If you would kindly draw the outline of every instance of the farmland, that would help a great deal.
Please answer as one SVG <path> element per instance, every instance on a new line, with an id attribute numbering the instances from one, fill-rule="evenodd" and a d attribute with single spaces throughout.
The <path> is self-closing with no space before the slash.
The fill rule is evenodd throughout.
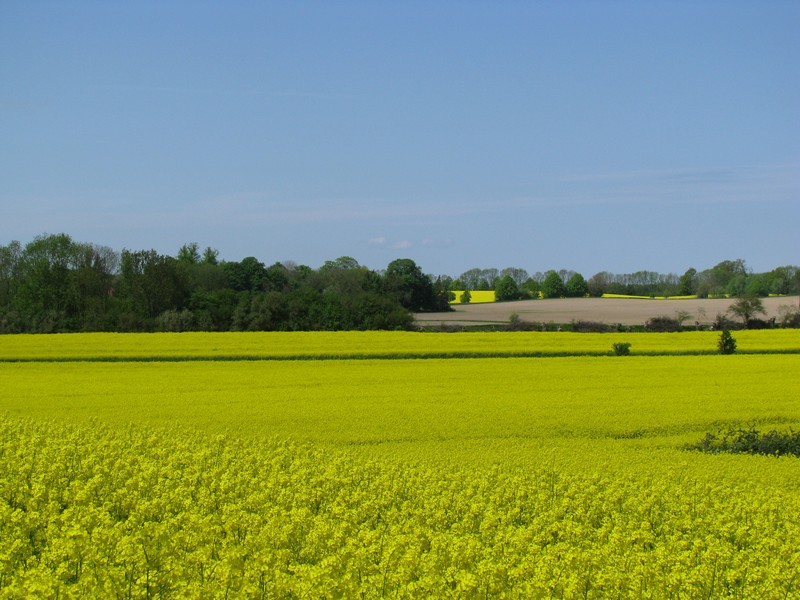
<path id="1" fill-rule="evenodd" d="M 718 313 L 724 314 L 734 300 L 724 298 L 696 299 L 603 298 L 571 298 L 460 305 L 453 304 L 454 311 L 445 313 L 418 313 L 415 321 L 420 325 L 437 325 L 441 323 L 468 326 L 507 323 L 511 314 L 516 312 L 523 321 L 569 323 L 573 320 L 602 321 L 609 324 L 642 325 L 650 318 L 663 315 L 674 316 L 677 311 L 685 311 L 691 315 L 689 322 L 699 321 L 707 325 L 713 321 Z M 763 303 L 767 313 L 766 318 L 778 317 L 780 306 L 798 307 L 798 296 L 764 298 Z"/>
<path id="2" fill-rule="evenodd" d="M 800 427 L 800 340 L 794 331 L 735 332 L 741 352 L 729 357 L 712 354 L 716 337 L 711 331 L 676 334 L 418 334 L 414 333 L 188 334 L 13 336 L 0 337 L 0 426 L 3 442 L 0 464 L 0 595 L 166 597 L 359 597 L 796 597 L 800 574 L 800 460 L 794 457 L 706 454 L 685 449 L 708 432 L 744 425 L 786 431 Z M 632 357 L 609 356 L 614 341 L 630 341 Z"/>

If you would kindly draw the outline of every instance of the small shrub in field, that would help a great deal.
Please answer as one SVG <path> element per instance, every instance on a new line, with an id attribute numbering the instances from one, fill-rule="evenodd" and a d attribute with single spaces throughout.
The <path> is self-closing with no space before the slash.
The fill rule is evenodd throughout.
<path id="1" fill-rule="evenodd" d="M 613 344 L 613 350 L 616 356 L 626 356 L 630 355 L 630 350 L 631 344 L 626 342 L 619 342 Z"/>
<path id="2" fill-rule="evenodd" d="M 783 433 L 773 430 L 766 433 L 761 433 L 753 427 L 749 429 L 731 429 L 724 433 L 717 434 L 707 433 L 701 441 L 689 448 L 709 453 L 736 453 L 774 455 L 787 455 L 800 456 L 800 432 L 791 431 Z"/>
<path id="3" fill-rule="evenodd" d="M 601 322 L 579 320 L 572 322 L 572 331 L 582 333 L 603 333 L 611 331 L 612 328 L 608 325 Z"/>
<path id="4" fill-rule="evenodd" d="M 510 315 L 508 324 L 505 330 L 514 332 L 521 331 L 532 331 L 536 329 L 536 325 L 534 323 L 522 320 L 517 312 L 515 312 Z"/>
<path id="5" fill-rule="evenodd" d="M 652 318 L 647 321 L 645 327 L 647 332 L 679 332 L 682 328 L 678 320 L 674 318 L 666 316 L 658 316 Z"/>
<path id="6" fill-rule="evenodd" d="M 727 329 L 722 331 L 719 339 L 717 347 L 720 354 L 731 354 L 735 353 L 737 345 L 735 340 Z"/>

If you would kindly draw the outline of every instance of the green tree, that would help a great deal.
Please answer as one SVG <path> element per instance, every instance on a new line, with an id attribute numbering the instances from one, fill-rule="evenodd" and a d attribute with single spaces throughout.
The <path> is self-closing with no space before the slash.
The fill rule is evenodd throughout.
<path id="1" fill-rule="evenodd" d="M 519 289 L 517 284 L 514 280 L 511 275 L 506 275 L 498 280 L 495 286 L 495 299 L 499 302 L 515 300 L 519 298 Z"/>
<path id="2" fill-rule="evenodd" d="M 387 291 L 406 309 L 415 312 L 430 310 L 435 310 L 438 304 L 434 294 L 432 279 L 423 273 L 412 259 L 398 259 L 391 262 L 388 266 L 384 277 Z"/>
<path id="3" fill-rule="evenodd" d="M 245 258 L 238 262 L 224 262 L 222 265 L 223 270 L 226 274 L 231 288 L 238 292 L 263 290 L 266 269 L 264 264 L 252 256 Z"/>
<path id="4" fill-rule="evenodd" d="M 680 277 L 679 282 L 678 295 L 686 296 L 697 294 L 697 270 L 693 268 L 690 268 Z"/>
<path id="5" fill-rule="evenodd" d="M 594 297 L 600 297 L 608 291 L 611 274 L 607 272 L 599 272 L 589 278 L 587 285 L 589 294 Z"/>
<path id="6" fill-rule="evenodd" d="M 732 336 L 729 330 L 724 329 L 721 333 L 717 346 L 719 353 L 728 355 L 735 353 L 737 345 L 735 340 Z"/>
<path id="7" fill-rule="evenodd" d="M 547 274 L 542 284 L 542 292 L 545 298 L 560 298 L 565 296 L 566 288 L 563 280 L 557 271 L 550 270 Z"/>
<path id="8" fill-rule="evenodd" d="M 19 314 L 32 332 L 48 332 L 68 329 L 67 322 L 72 320 L 79 312 L 80 300 L 76 295 L 74 287 L 70 285 L 70 272 L 77 265 L 77 248 L 70 236 L 63 234 L 38 236 L 26 245 L 20 258 L 20 280 L 15 297 L 15 304 Z"/>
<path id="9" fill-rule="evenodd" d="M 565 284 L 565 296 L 570 297 L 585 297 L 589 292 L 588 284 L 580 273 L 574 273 Z"/>
<path id="10" fill-rule="evenodd" d="M 749 321 L 757 314 L 767 314 L 762 301 L 758 296 L 746 295 L 737 298 L 728 309 L 727 312 L 742 319 L 744 327 L 747 327 Z"/>
<path id="11" fill-rule="evenodd" d="M 151 321 L 161 313 L 168 310 L 180 310 L 186 307 L 191 293 L 186 274 L 175 258 L 158 254 L 155 250 L 131 252 L 123 249 L 121 260 L 121 270 L 119 282 L 119 292 L 120 300 L 125 302 L 129 311 L 134 315 Z"/>

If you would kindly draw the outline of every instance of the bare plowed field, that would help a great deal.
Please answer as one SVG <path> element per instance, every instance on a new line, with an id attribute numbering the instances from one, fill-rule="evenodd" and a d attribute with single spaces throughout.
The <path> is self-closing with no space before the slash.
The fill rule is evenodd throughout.
<path id="1" fill-rule="evenodd" d="M 475 326 L 487 324 L 507 323 L 511 314 L 516 312 L 523 321 L 551 323 L 568 323 L 579 320 L 604 322 L 608 324 L 641 325 L 652 317 L 661 316 L 674 317 L 679 310 L 691 314 L 686 322 L 690 324 L 698 321 L 703 324 L 711 324 L 719 313 L 725 314 L 733 299 L 655 299 L 601 298 L 569 298 L 466 305 L 454 305 L 454 312 L 438 313 L 421 313 L 415 315 L 417 323 L 422 326 L 430 326 L 444 323 L 452 325 Z M 798 296 L 790 297 L 773 297 L 762 299 L 767 315 L 756 315 L 760 318 L 778 318 L 780 306 L 798 306 Z"/>

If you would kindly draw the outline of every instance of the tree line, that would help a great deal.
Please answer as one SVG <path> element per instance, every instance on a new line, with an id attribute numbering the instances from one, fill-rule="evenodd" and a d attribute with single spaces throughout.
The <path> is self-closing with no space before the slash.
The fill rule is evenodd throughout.
<path id="1" fill-rule="evenodd" d="M 238 261 L 221 261 L 217 250 L 188 243 L 181 246 L 174 257 L 151 250 L 115 250 L 110 247 L 74 241 L 67 233 L 40 235 L 24 245 L 16 240 L 0 248 L 0 333 L 95 331 L 199 331 L 407 329 L 412 326 L 414 312 L 447 311 L 456 291 L 495 290 L 496 300 L 597 296 L 608 293 L 647 296 L 765 296 L 769 294 L 797 294 L 800 290 L 800 268 L 792 266 L 779 267 L 767 273 L 752 273 L 741 259 L 724 261 L 702 272 L 691 268 L 681 276 L 645 271 L 621 275 L 603 271 L 585 279 L 581 273 L 565 269 L 532 273 L 521 268 L 491 269 L 470 269 L 458 277 L 426 275 L 411 258 L 393 260 L 384 271 L 372 271 L 349 256 L 327 261 L 317 270 L 305 265 L 277 262 L 269 266 L 252 256 Z"/>
<path id="2" fill-rule="evenodd" d="M 201 252 L 197 243 L 184 244 L 173 257 L 150 250 L 114 250 L 110 247 L 74 241 L 68 234 L 44 234 L 25 244 L 15 241 L 0 247 L 0 333 L 20 333 L 99 331 L 249 331 L 410 329 L 414 312 L 449 310 L 449 293 L 410 259 L 396 259 L 381 272 L 368 269 L 349 256 L 327 261 L 320 268 L 277 262 L 269 266 L 251 256 L 238 261 L 220 261 L 217 249 L 207 248 Z"/>
<path id="3" fill-rule="evenodd" d="M 547 298 L 599 296 L 606 294 L 645 296 L 684 296 L 695 295 L 700 298 L 736 296 L 765 297 L 771 294 L 796 294 L 800 292 L 800 268 L 793 266 L 783 266 L 764 273 L 755 273 L 748 269 L 743 259 L 723 261 L 711 268 L 701 271 L 691 267 L 682 275 L 642 271 L 629 274 L 616 274 L 605 271 L 597 273 L 587 279 L 581 274 L 568 269 L 554 270 L 530 274 L 523 268 L 489 269 L 472 268 L 453 280 L 446 277 L 439 278 L 450 290 L 494 290 L 498 301 L 543 297 Z"/>

